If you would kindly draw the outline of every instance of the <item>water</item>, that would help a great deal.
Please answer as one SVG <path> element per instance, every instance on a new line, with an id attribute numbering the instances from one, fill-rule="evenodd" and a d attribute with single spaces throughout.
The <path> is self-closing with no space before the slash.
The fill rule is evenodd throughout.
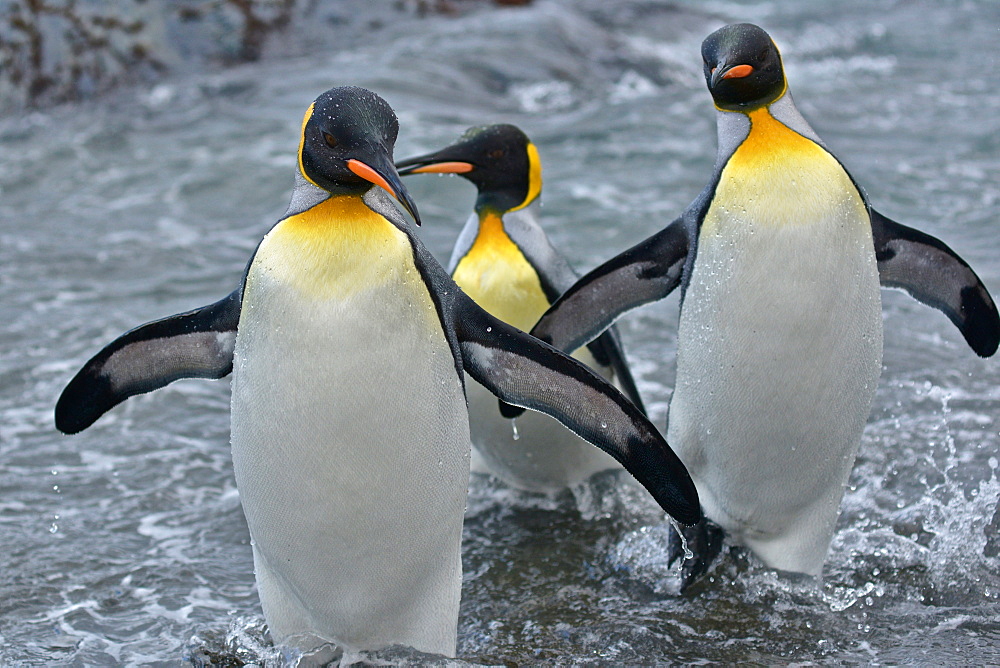
<path id="1" fill-rule="evenodd" d="M 699 42 L 721 23 L 751 19 L 770 31 L 782 49 L 796 103 L 885 214 L 942 238 L 972 264 L 995 295 L 1000 291 L 1000 249 L 994 227 L 1000 204 L 1000 94 L 995 87 L 1000 6 L 990 0 L 938 3 L 769 3 L 540 0 L 529 9 L 477 9 L 457 18 L 388 13 L 381 27 L 338 54 L 334 25 L 322 50 L 164 82 L 150 89 L 124 91 L 97 102 L 0 119 L 0 542 L 0 663 L 18 665 L 282 662 L 284 656 L 267 641 L 253 582 L 249 540 L 232 477 L 228 440 L 228 383 L 191 380 L 130 401 L 77 437 L 55 433 L 50 414 L 58 393 L 80 364 L 116 335 L 138 323 L 212 302 L 233 289 L 257 241 L 288 203 L 299 119 L 313 97 L 333 85 L 356 83 L 381 93 L 400 114 L 399 157 L 440 148 L 470 125 L 499 121 L 519 123 L 538 144 L 545 167 L 544 219 L 554 241 L 584 270 L 669 223 L 703 187 L 714 161 L 715 131 L 710 98 L 700 77 Z M 466 526 L 459 654 L 471 663 L 607 664 L 673 662 L 986 664 L 1000 662 L 1000 484 L 997 480 L 1000 364 L 976 358 L 943 316 L 898 293 L 884 293 L 885 368 L 821 584 L 779 577 L 742 553 L 728 555 L 704 582 L 682 597 L 663 559 L 667 523 L 641 488 L 611 473 L 556 499 L 518 493 L 485 479 L 473 478 Z M 656 424 L 663 425 L 673 382 L 677 297 L 630 313 L 621 326 L 635 374 Z M 420 235 L 444 259 L 472 203 L 473 187 L 457 178 L 408 179 L 425 222 Z M 419 658 L 399 649 L 377 657 L 400 663 Z"/>

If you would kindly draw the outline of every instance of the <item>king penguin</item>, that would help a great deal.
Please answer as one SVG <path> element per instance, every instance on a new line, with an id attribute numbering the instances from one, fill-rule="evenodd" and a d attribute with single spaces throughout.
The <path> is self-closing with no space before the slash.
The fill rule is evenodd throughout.
<path id="1" fill-rule="evenodd" d="M 538 213 L 542 184 L 542 167 L 538 150 L 521 129 L 507 123 L 469 129 L 457 142 L 436 152 L 398 162 L 399 174 L 457 173 L 478 187 L 474 210 L 457 239 L 448 268 L 457 285 L 490 314 L 522 330 L 529 330 L 557 297 L 577 280 L 578 275 L 550 242 L 539 222 Z M 578 483 L 599 471 L 621 467 L 614 459 L 572 434 L 551 417 L 541 413 L 528 413 L 514 422 L 502 415 L 494 394 L 473 380 L 467 384 L 473 452 L 473 470 L 489 473 L 515 487 L 535 492 L 553 492 Z M 613 327 L 573 355 L 619 387 L 642 410 L 642 404 Z"/>
<path id="2" fill-rule="evenodd" d="M 938 239 L 895 222 L 872 209 L 864 193 L 796 109 L 789 91 L 778 49 L 765 31 L 751 24 L 737 24 L 716 31 L 703 41 L 704 76 L 716 106 L 718 155 L 710 183 L 680 217 L 663 230 L 593 270 L 570 288 L 540 321 L 532 333 L 567 351 L 578 348 L 631 308 L 662 298 L 682 284 L 675 388 L 669 409 L 668 438 L 695 480 L 707 521 L 684 533 L 697 558 L 684 562 L 684 586 L 704 570 L 722 545 L 718 527 L 774 569 L 820 576 L 833 533 L 843 492 L 857 452 L 881 371 L 882 337 L 880 286 L 904 289 L 919 300 L 946 313 L 978 355 L 992 356 L 1000 340 L 1000 322 L 993 299 L 969 265 Z M 670 556 L 675 559 L 681 551 L 676 535 Z"/>
<path id="3" fill-rule="evenodd" d="M 90 360 L 66 387 L 56 406 L 56 426 L 66 433 L 81 431 L 122 400 L 184 377 L 223 377 L 232 372 L 231 439 L 235 476 L 252 541 L 255 573 L 264 615 L 275 641 L 309 649 L 329 641 L 352 651 L 404 644 L 422 651 L 454 656 L 462 576 L 460 545 L 469 474 L 469 431 L 463 371 L 508 403 L 548 412 L 623 463 L 675 519 L 692 524 L 701 517 L 696 490 L 684 467 L 653 426 L 623 395 L 580 363 L 489 315 L 466 296 L 424 247 L 389 196 L 395 197 L 419 225 L 418 212 L 393 166 L 391 153 L 399 127 L 393 111 L 378 95 L 360 88 L 343 86 L 321 95 L 306 112 L 302 127 L 294 189 L 288 210 L 260 242 L 237 290 L 215 304 L 143 325 L 119 337 Z"/>

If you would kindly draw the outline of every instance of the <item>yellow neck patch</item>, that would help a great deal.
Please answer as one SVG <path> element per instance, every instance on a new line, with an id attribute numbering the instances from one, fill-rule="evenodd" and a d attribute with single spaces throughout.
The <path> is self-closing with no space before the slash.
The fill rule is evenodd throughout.
<path id="1" fill-rule="evenodd" d="M 702 226 L 702 234 L 715 231 L 715 227 L 728 221 L 737 224 L 757 224 L 766 226 L 805 225 L 823 220 L 847 199 L 855 199 L 854 206 L 864 210 L 864 204 L 859 192 L 839 162 L 817 143 L 795 132 L 773 117 L 766 107 L 749 113 L 751 130 L 724 167 L 710 207 Z"/>
<path id="2" fill-rule="evenodd" d="M 319 299 L 347 299 L 362 290 L 394 281 L 401 281 L 408 272 L 416 279 L 411 245 L 405 234 L 386 219 L 366 206 L 359 196 L 348 195 L 329 198 L 304 212 L 284 219 L 268 233 L 255 256 L 248 280 L 248 290 L 253 288 L 252 279 L 263 276 L 292 285 L 301 292 Z"/>
<path id="3" fill-rule="evenodd" d="M 785 165 L 799 161 L 815 159 L 827 152 L 813 141 L 792 130 L 772 116 L 767 107 L 748 113 L 751 124 L 751 129 L 747 137 L 727 164 L 752 169 L 766 168 L 770 165 Z"/>
<path id="4" fill-rule="evenodd" d="M 542 289 L 538 275 L 519 249 L 508 236 L 503 228 L 502 218 L 494 212 L 486 212 L 480 215 L 479 232 L 471 248 L 458 264 L 453 274 L 453 278 L 466 294 L 492 315 L 522 330 L 529 330 L 550 305 Z"/>
<path id="5" fill-rule="evenodd" d="M 542 186 L 542 168 L 539 154 L 535 145 L 529 142 L 526 149 L 529 161 L 529 182 L 528 193 L 524 201 L 519 205 L 511 209 L 512 212 L 526 207 L 539 196 Z"/>

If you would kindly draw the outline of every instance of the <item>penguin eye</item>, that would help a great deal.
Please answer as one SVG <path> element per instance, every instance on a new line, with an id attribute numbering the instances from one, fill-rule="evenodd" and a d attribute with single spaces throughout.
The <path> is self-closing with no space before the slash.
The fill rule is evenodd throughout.
<path id="1" fill-rule="evenodd" d="M 323 138 L 327 146 L 331 148 L 336 148 L 338 144 L 338 140 L 334 136 L 327 132 L 323 132 Z"/>
<path id="2" fill-rule="evenodd" d="M 488 157 L 492 159 L 499 159 L 505 156 L 505 150 L 501 149 L 494 149 L 488 153 Z"/>

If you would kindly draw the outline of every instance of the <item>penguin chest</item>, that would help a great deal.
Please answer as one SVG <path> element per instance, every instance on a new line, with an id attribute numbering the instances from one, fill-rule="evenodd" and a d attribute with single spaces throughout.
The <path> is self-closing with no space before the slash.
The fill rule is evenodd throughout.
<path id="1" fill-rule="evenodd" d="M 598 471 L 621 467 L 612 457 L 578 437 L 549 415 L 530 411 L 512 421 L 500 415 L 496 396 L 470 377 L 466 382 L 472 439 L 477 451 L 477 464 L 514 487 L 539 492 L 554 492 L 581 481 Z M 494 214 L 485 214 L 481 220 L 476 240 L 454 269 L 453 278 L 466 294 L 492 315 L 524 331 L 529 331 L 550 305 L 537 272 L 504 230 L 501 218 Z M 580 348 L 573 355 L 592 368 L 600 369 L 589 349 Z"/>
<path id="2" fill-rule="evenodd" d="M 376 646 L 383 641 L 439 648 L 453 642 L 461 575 L 459 551 L 469 465 L 468 419 L 461 383 L 435 305 L 414 263 L 408 238 L 381 217 L 353 211 L 361 220 L 333 226 L 333 230 L 311 228 L 309 220 L 286 219 L 266 237 L 249 269 L 235 351 L 232 408 L 232 446 L 237 483 L 255 547 L 258 580 L 266 575 L 270 601 L 261 585 L 262 600 L 272 629 L 281 634 L 306 630 L 354 647 Z M 425 636 L 447 634 L 443 645 Z"/>
<path id="3" fill-rule="evenodd" d="M 466 294 L 492 315 L 520 329 L 528 332 L 550 305 L 544 293 L 538 274 L 515 243 L 510 239 L 503 227 L 502 219 L 497 214 L 489 213 L 482 217 L 477 237 L 467 253 L 458 263 L 453 273 L 453 278 Z"/>
<path id="4" fill-rule="evenodd" d="M 842 490 L 854 459 L 880 372 L 882 339 L 880 289 L 868 214 L 861 196 L 840 164 L 821 147 L 770 119 L 769 135 L 755 137 L 756 127 L 726 165 L 699 234 L 696 257 L 682 307 L 679 329 L 677 383 L 670 410 L 669 437 L 698 485 L 706 513 L 730 532 L 765 535 L 782 533 L 803 515 L 832 531 Z"/>

